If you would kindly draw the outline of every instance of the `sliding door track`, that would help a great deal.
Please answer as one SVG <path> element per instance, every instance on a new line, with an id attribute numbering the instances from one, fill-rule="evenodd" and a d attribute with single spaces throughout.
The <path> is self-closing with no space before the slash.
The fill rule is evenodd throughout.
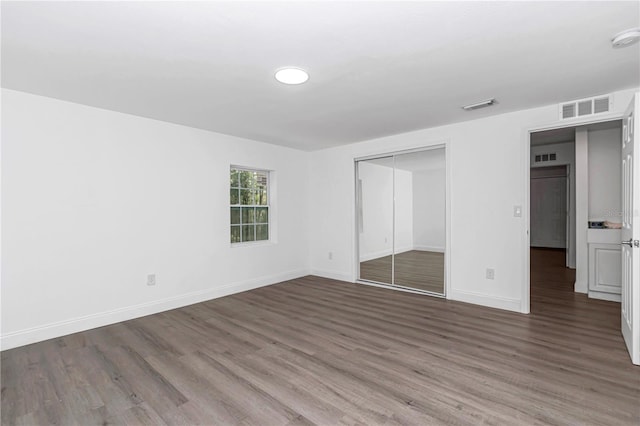
<path id="1" fill-rule="evenodd" d="M 366 285 L 400 291 L 429 296 L 441 298 L 445 298 L 444 294 L 408 287 L 397 285 L 359 279 L 355 283 Z"/>

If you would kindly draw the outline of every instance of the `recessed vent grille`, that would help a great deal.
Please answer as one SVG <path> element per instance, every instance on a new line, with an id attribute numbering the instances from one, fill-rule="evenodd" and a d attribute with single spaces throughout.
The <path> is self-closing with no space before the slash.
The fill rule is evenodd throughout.
<path id="1" fill-rule="evenodd" d="M 578 116 L 581 116 L 588 115 L 592 114 L 592 101 L 583 101 L 578 103 Z"/>
<path id="2" fill-rule="evenodd" d="M 556 153 L 547 153 L 543 154 L 536 154 L 534 160 L 535 163 L 552 161 L 556 161 L 557 157 Z"/>
<path id="3" fill-rule="evenodd" d="M 609 97 L 605 97 L 601 98 L 598 98 L 594 99 L 594 112 L 595 114 L 604 112 L 608 112 L 610 109 L 610 101 Z"/>
<path id="4" fill-rule="evenodd" d="M 572 118 L 576 116 L 576 107 L 575 103 L 570 103 L 572 104 L 566 104 L 562 105 L 562 119 Z"/>
<path id="5" fill-rule="evenodd" d="M 611 111 L 612 95 L 605 95 L 592 98 L 576 100 L 560 104 L 560 119 L 563 120 L 603 113 Z"/>

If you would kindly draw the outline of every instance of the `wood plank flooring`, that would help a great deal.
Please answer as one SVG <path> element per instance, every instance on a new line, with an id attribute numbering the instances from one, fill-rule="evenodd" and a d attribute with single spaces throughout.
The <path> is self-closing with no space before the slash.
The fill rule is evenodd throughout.
<path id="1" fill-rule="evenodd" d="M 630 363 L 619 330 L 619 303 L 588 299 L 571 291 L 572 274 L 563 268 L 556 251 L 532 251 L 532 312 L 529 316 L 418 295 L 312 277 L 307 277 L 175 310 L 2 352 L 2 425 L 75 424 L 192 424 L 215 425 L 373 424 L 636 425 L 640 423 L 640 369 Z"/>
<path id="2" fill-rule="evenodd" d="M 433 293 L 444 294 L 444 253 L 414 250 L 403 252 L 395 255 L 395 284 L 400 286 L 429 291 Z M 372 281 L 380 283 L 391 283 L 392 277 L 392 256 L 388 256 L 378 258 L 360 263 L 360 277 L 364 280 Z"/>

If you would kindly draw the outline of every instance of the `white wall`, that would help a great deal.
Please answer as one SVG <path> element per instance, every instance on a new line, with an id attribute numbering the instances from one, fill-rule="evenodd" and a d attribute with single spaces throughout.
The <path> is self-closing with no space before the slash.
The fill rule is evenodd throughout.
<path id="1" fill-rule="evenodd" d="M 575 161 L 575 141 L 569 141 L 561 143 L 536 146 L 531 146 L 530 168 L 545 167 L 563 165 L 573 165 Z M 536 154 L 541 154 L 544 153 L 556 153 L 556 161 L 550 161 L 535 163 L 534 159 Z M 575 166 L 570 168 L 575 169 Z"/>
<path id="2" fill-rule="evenodd" d="M 528 292 L 527 288 L 529 243 L 527 234 L 529 181 L 526 175 L 529 164 L 528 131 L 559 125 L 557 104 L 402 134 L 314 152 L 311 158 L 310 192 L 314 194 L 315 208 L 311 210 L 311 220 L 314 225 L 311 235 L 311 270 L 318 275 L 354 281 L 356 276 L 354 201 L 355 195 L 352 183 L 354 158 L 448 142 L 449 180 L 451 200 L 449 259 L 451 265 L 448 298 L 524 312 L 528 312 Z M 623 112 L 633 96 L 633 90 L 615 92 L 613 111 L 605 117 L 613 117 Z M 484 277 L 488 267 L 495 268 L 495 280 L 489 280 Z M 523 206 L 523 217 L 514 217 L 514 209 L 516 205 Z M 327 257 L 329 250 L 334 254 L 332 260 Z"/>
<path id="3" fill-rule="evenodd" d="M 415 249 L 422 250 L 444 252 L 446 241 L 445 213 L 446 189 L 446 170 L 443 163 L 443 168 L 413 172 L 413 244 Z"/>
<path id="4" fill-rule="evenodd" d="M 400 253 L 412 250 L 413 246 L 413 185 L 412 174 L 410 171 L 402 170 L 396 168 L 395 173 L 395 236 L 394 247 L 395 253 Z"/>
<path id="5" fill-rule="evenodd" d="M 576 282 L 574 288 L 576 292 L 587 293 L 589 276 L 588 271 L 589 265 L 588 240 L 588 220 L 603 220 L 620 221 L 616 211 L 621 210 L 621 173 L 620 169 L 621 153 L 620 143 L 621 139 L 620 131 L 616 129 L 604 130 L 589 130 L 588 126 L 581 126 L 576 131 L 576 194 L 577 217 L 576 238 Z M 617 143 L 610 140 L 615 137 L 619 138 Z"/>
<path id="6" fill-rule="evenodd" d="M 587 240 L 588 218 L 588 208 L 589 204 L 588 199 L 588 164 L 589 160 L 588 141 L 588 132 L 585 127 L 576 128 L 575 147 L 576 179 L 576 281 L 574 287 L 574 291 L 582 293 L 587 293 L 588 289 L 588 251 Z"/>
<path id="7" fill-rule="evenodd" d="M 307 199 L 308 153 L 148 119 L 2 89 L 2 349 L 171 308 L 307 274 L 309 270 L 308 208 Z M 229 164 L 243 165 L 276 171 L 275 201 L 277 225 L 277 243 L 231 248 L 229 241 Z M 146 286 L 146 274 L 157 273 L 157 286 Z M 348 178 L 340 186 L 351 186 Z"/>
<path id="8" fill-rule="evenodd" d="M 391 254 L 393 242 L 393 168 L 366 161 L 361 161 L 358 166 L 358 177 L 361 181 L 362 219 L 362 231 L 360 235 L 360 260 L 365 261 Z"/>
<path id="9" fill-rule="evenodd" d="M 450 263 L 447 298 L 524 312 L 528 311 L 526 279 L 528 275 L 527 199 L 528 195 L 528 130 L 559 126 L 557 105 L 548 106 L 459 123 L 308 153 L 166 123 L 2 89 L 2 344 L 5 348 L 127 319 L 306 274 L 310 270 L 319 275 L 354 281 L 357 271 L 353 158 L 447 143 L 447 179 L 450 190 L 450 215 L 447 258 Z M 277 243 L 233 248 L 229 245 L 228 170 L 230 163 L 276 170 Z M 601 118 L 614 118 L 626 108 L 634 91 L 615 92 L 613 112 Z M 149 288 L 144 282 L 148 273 L 156 273 L 158 284 Z M 495 268 L 495 280 L 485 280 L 485 268 Z M 524 206 L 522 219 L 512 214 L 515 205 Z"/>
<path id="10" fill-rule="evenodd" d="M 589 221 L 604 221 L 621 222 L 621 208 L 622 204 L 621 189 L 621 128 L 588 131 L 588 176 L 589 194 L 588 198 L 589 212 Z"/>

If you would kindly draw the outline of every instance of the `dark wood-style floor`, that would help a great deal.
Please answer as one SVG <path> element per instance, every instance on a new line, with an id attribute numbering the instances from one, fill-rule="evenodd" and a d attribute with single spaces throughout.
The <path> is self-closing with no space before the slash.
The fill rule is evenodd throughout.
<path id="1" fill-rule="evenodd" d="M 429 291 L 433 293 L 444 294 L 444 253 L 414 250 L 403 252 L 395 255 L 395 279 L 394 284 L 415 289 Z M 380 283 L 392 283 L 392 255 L 382 257 L 360 263 L 360 277 L 364 280 L 372 281 Z"/>
<path id="2" fill-rule="evenodd" d="M 640 421 L 640 368 L 631 365 L 619 331 L 619 304 L 586 298 L 571 291 L 572 274 L 563 268 L 557 252 L 532 251 L 532 313 L 528 316 L 430 297 L 312 277 L 308 277 L 122 323 L 2 352 L 2 424 L 216 424 L 268 425 L 317 424 L 487 424 L 526 425 L 530 424 L 637 425 Z"/>

